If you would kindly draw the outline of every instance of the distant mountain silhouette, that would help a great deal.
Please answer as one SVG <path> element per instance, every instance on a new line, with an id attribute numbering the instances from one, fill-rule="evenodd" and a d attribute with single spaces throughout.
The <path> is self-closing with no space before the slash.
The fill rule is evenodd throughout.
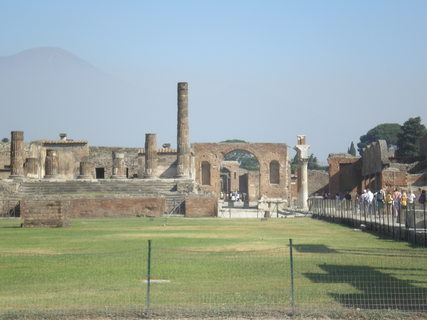
<path id="1" fill-rule="evenodd" d="M 87 77 L 94 78 L 93 80 L 105 77 L 104 73 L 84 60 L 71 53 L 60 48 L 52 47 L 41 47 L 23 51 L 15 55 L 0 57 L 0 77 L 10 79 L 23 80 L 28 77 L 35 79 L 54 80 L 62 79 L 66 80 L 72 78 L 71 80 L 75 80 L 75 77 Z M 21 77 L 26 77 L 23 79 L 18 79 Z"/>
<path id="2" fill-rule="evenodd" d="M 0 127 L 15 129 L 31 127 L 43 132 L 33 138 L 46 138 L 48 132 L 53 131 L 56 136 L 57 131 L 66 130 L 68 126 L 74 129 L 90 131 L 95 118 L 100 125 L 113 122 L 108 117 L 102 118 L 103 112 L 113 110 L 122 104 L 124 100 L 129 99 L 130 95 L 125 86 L 111 76 L 82 59 L 71 53 L 60 48 L 48 47 L 42 47 L 27 50 L 14 55 L 0 57 L 0 109 L 2 113 L 0 117 Z"/>
<path id="3" fill-rule="evenodd" d="M 174 107 L 175 100 L 161 100 L 162 96 L 146 91 L 148 87 L 143 84 L 144 74 L 134 81 L 107 73 L 81 58 L 61 48 L 42 47 L 27 50 L 14 55 L 0 57 L 0 137 L 6 137 L 14 130 L 24 130 L 26 141 L 41 139 L 56 139 L 59 132 L 67 132 L 71 139 L 88 139 L 92 145 L 123 145 L 142 146 L 144 140 L 143 136 L 146 130 L 165 131 L 165 122 L 172 124 L 166 127 L 174 137 L 174 111 L 165 119 L 161 119 L 161 115 L 167 110 Z M 150 87 L 153 92 L 158 89 Z"/>

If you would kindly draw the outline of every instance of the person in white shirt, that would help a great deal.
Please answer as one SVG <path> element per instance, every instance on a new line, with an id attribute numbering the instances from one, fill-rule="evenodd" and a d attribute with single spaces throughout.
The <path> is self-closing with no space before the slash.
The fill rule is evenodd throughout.
<path id="1" fill-rule="evenodd" d="M 366 199 L 368 207 L 368 212 L 371 213 L 372 211 L 372 207 L 374 196 L 374 195 L 369 188 L 368 190 L 367 188 Z"/>
<path id="2" fill-rule="evenodd" d="M 416 196 L 412 190 L 410 190 L 407 197 L 408 205 L 408 209 L 410 209 L 414 210 L 415 208 L 415 202 Z"/>

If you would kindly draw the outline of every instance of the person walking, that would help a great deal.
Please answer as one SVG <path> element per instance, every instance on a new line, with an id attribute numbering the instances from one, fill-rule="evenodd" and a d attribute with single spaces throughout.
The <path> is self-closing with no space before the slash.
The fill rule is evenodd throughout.
<path id="1" fill-rule="evenodd" d="M 412 190 L 410 188 L 408 196 L 408 209 L 411 210 L 415 210 L 415 202 L 416 196 Z"/>
<path id="2" fill-rule="evenodd" d="M 425 209 L 426 197 L 426 191 L 423 189 L 421 192 L 420 196 L 419 197 L 418 201 L 422 207 L 424 209 Z"/>
<path id="3" fill-rule="evenodd" d="M 395 188 L 394 192 L 393 193 L 393 212 L 395 217 L 399 217 L 398 216 L 400 212 L 400 207 L 401 199 L 402 195 L 398 188 Z"/>

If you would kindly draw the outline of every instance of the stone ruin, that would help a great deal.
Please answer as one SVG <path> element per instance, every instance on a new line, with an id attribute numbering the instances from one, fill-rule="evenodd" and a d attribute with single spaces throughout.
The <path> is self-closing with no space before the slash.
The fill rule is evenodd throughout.
<path id="1" fill-rule="evenodd" d="M 224 189 L 224 178 L 221 173 L 221 168 L 228 165 L 228 169 L 235 180 L 233 188 L 238 188 L 248 194 L 248 200 L 255 201 L 272 199 L 284 203 L 290 203 L 291 189 L 290 171 L 286 144 L 276 143 L 190 143 L 189 136 L 188 95 L 188 83 L 180 82 L 177 89 L 177 149 L 172 149 L 169 144 L 164 144 L 162 148 L 158 148 L 156 134 L 146 133 L 144 148 L 130 148 L 89 146 L 88 141 L 69 139 L 65 133 L 61 133 L 59 140 L 39 140 L 25 143 L 23 131 L 12 131 L 9 151 L 5 146 L 10 144 L 1 143 L 0 148 L 0 215 L 15 210 L 20 213 L 24 226 L 64 226 L 73 218 L 147 216 L 160 216 L 166 214 L 180 214 L 187 217 L 218 216 L 218 201 Z M 259 172 L 244 172 L 239 168 L 223 162 L 225 155 L 237 149 L 254 154 L 259 164 Z M 299 197 L 301 204 L 306 203 L 307 192 L 305 136 L 299 136 L 297 148 L 301 164 L 303 185 Z"/>
<path id="2" fill-rule="evenodd" d="M 421 142 L 421 146 L 424 153 L 424 159 L 415 165 L 400 163 L 394 156 L 394 151 L 389 149 L 385 140 L 379 140 L 369 145 L 364 151 L 363 156 L 353 156 L 347 153 L 335 154 L 330 154 L 328 158 L 329 166 L 329 192 L 334 195 L 337 193 L 342 194 L 349 192 L 352 194 L 360 194 L 364 189 L 369 188 L 374 191 L 381 189 L 392 189 L 397 188 L 416 191 L 419 188 L 425 188 L 427 184 L 427 135 L 425 135 Z"/>

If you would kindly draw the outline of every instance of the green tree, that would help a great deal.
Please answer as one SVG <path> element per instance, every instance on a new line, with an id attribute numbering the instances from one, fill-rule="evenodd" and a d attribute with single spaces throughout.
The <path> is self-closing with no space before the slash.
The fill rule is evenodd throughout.
<path id="1" fill-rule="evenodd" d="M 230 139 L 228 140 L 222 141 L 219 143 L 247 143 L 246 141 L 239 139 Z"/>
<path id="2" fill-rule="evenodd" d="M 397 144 L 397 139 L 398 135 L 401 131 L 401 126 L 396 123 L 385 123 L 376 126 L 360 137 L 360 141 L 357 145 L 360 156 L 363 154 L 363 149 L 367 147 L 370 144 L 378 140 L 382 139 L 387 141 L 388 146 L 394 145 L 395 147 Z"/>
<path id="3" fill-rule="evenodd" d="M 311 154 L 308 159 L 308 169 L 313 170 L 318 169 L 319 167 L 319 166 L 318 162 L 317 157 L 316 157 L 312 154 Z"/>
<path id="4" fill-rule="evenodd" d="M 348 149 L 347 153 L 352 154 L 350 155 L 356 156 L 356 150 L 354 144 L 354 143 L 352 140 L 350 147 Z"/>
<path id="5" fill-rule="evenodd" d="M 421 122 L 421 117 L 416 117 L 414 118 L 410 118 L 401 126 L 401 131 L 398 135 L 396 155 L 404 157 L 416 157 L 420 155 L 420 142 L 422 137 L 426 132 L 426 128 Z"/>
<path id="6" fill-rule="evenodd" d="M 291 172 L 294 173 L 295 173 L 298 167 L 298 158 L 296 153 L 295 155 L 290 162 Z"/>
<path id="7" fill-rule="evenodd" d="M 239 167 L 245 169 L 249 171 L 258 171 L 259 169 L 259 165 L 258 161 L 255 156 L 251 153 L 244 150 L 235 150 L 225 155 L 224 160 L 229 161 L 238 161 L 239 163 Z M 221 141 L 221 143 L 247 143 L 246 141 L 238 139 L 228 139 L 230 140 Z"/>
<path id="8" fill-rule="evenodd" d="M 326 166 L 321 166 L 318 162 L 317 156 L 316 158 L 314 155 L 315 154 L 311 154 L 308 159 L 308 163 L 307 166 L 309 170 L 326 170 L 329 168 Z M 298 168 L 298 158 L 296 153 L 295 155 L 290 162 L 291 170 L 292 173 L 295 173 Z"/>
<path id="9" fill-rule="evenodd" d="M 1 142 L 5 143 L 9 142 L 9 139 L 5 137 L 5 138 L 2 139 Z"/>

